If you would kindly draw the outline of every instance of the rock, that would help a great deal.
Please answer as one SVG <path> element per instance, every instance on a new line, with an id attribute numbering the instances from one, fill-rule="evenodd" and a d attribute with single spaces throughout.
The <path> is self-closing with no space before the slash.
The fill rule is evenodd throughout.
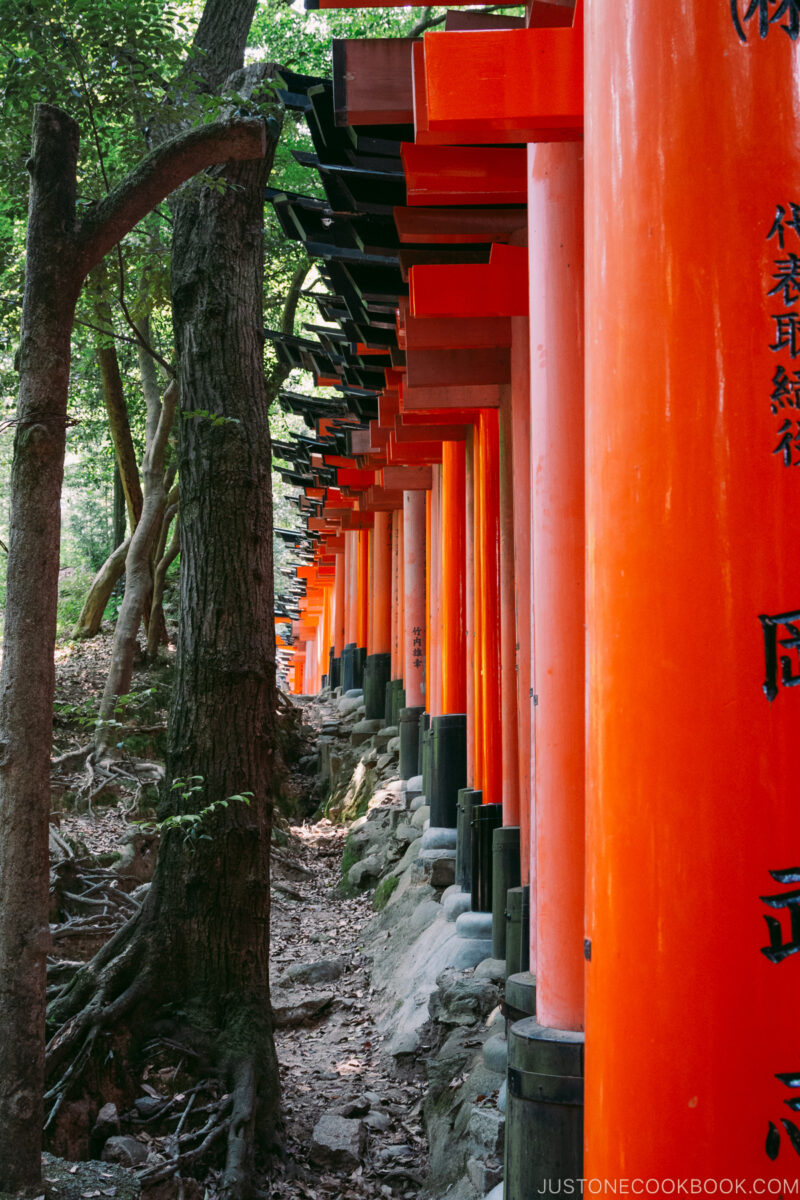
<path id="1" fill-rule="evenodd" d="M 108 1163 L 114 1163 L 128 1168 L 137 1166 L 147 1161 L 147 1148 L 134 1137 L 127 1135 L 110 1137 L 106 1142 L 101 1153 L 101 1161 Z"/>
<path id="2" fill-rule="evenodd" d="M 471 910 L 471 893 L 463 891 L 459 888 L 448 889 L 442 898 L 442 906 L 446 919 L 451 922 L 456 922 L 461 915 Z"/>
<path id="3" fill-rule="evenodd" d="M 156 1115 L 166 1104 L 166 1098 L 160 1097 L 143 1096 L 138 1098 L 134 1101 L 134 1106 L 137 1112 L 142 1118 L 147 1119 Z"/>
<path id="4" fill-rule="evenodd" d="M 285 984 L 291 983 L 311 985 L 324 982 L 330 982 L 339 978 L 345 969 L 346 963 L 344 959 L 338 957 L 319 960 L 309 963 L 298 963 L 291 966 L 283 973 L 280 983 Z"/>
<path id="5" fill-rule="evenodd" d="M 348 882 L 352 888 L 363 889 L 373 886 L 380 876 L 383 869 L 383 862 L 375 855 L 370 855 L 353 865 L 348 872 Z"/>
<path id="6" fill-rule="evenodd" d="M 411 820 L 413 826 L 421 831 L 429 819 L 430 813 L 430 808 L 425 801 L 424 795 L 416 798 L 422 802 L 415 807 L 416 801 L 412 802 L 411 808 L 413 814 Z"/>
<path id="7" fill-rule="evenodd" d="M 483 1059 L 486 1067 L 504 1077 L 505 1077 L 507 1065 L 508 1047 L 505 1036 L 499 1034 L 488 1038 L 483 1047 Z"/>
<path id="8" fill-rule="evenodd" d="M 380 721 L 363 718 L 352 727 L 350 734 L 351 745 L 356 746 L 360 745 L 375 734 L 380 729 L 381 723 Z"/>
<path id="9" fill-rule="evenodd" d="M 479 1194 L 484 1194 L 490 1189 L 494 1189 L 502 1180 L 503 1169 L 502 1163 L 495 1161 L 484 1162 L 473 1159 L 467 1159 L 467 1172 L 471 1183 Z"/>
<path id="10" fill-rule="evenodd" d="M 352 714 L 356 713 L 361 704 L 360 698 L 347 695 L 337 700 L 337 710 L 342 717 L 346 717 Z"/>
<path id="11" fill-rule="evenodd" d="M 92 1146 L 99 1150 L 109 1137 L 119 1133 L 120 1127 L 119 1114 L 115 1103 L 107 1103 L 100 1108 L 94 1125 L 91 1132 Z"/>
<path id="12" fill-rule="evenodd" d="M 482 1020 L 498 1002 L 499 988 L 488 980 L 476 978 L 461 971 L 444 970 L 437 980 L 438 989 L 429 1003 L 430 1014 L 432 1019 L 446 1025 L 468 1025 Z"/>
<path id="13" fill-rule="evenodd" d="M 398 735 L 398 726 L 385 726 L 377 731 L 375 738 L 375 744 L 378 749 L 382 751 L 386 749 L 390 741 Z"/>
<path id="14" fill-rule="evenodd" d="M 312 999 L 292 1004 L 272 1006 L 275 1028 L 292 1028 L 303 1024 L 317 1016 L 330 1006 L 334 999 L 333 993 L 315 997 Z"/>
<path id="15" fill-rule="evenodd" d="M 408 845 L 412 842 L 421 837 L 421 832 L 419 828 L 415 828 L 413 824 L 399 823 L 394 832 L 395 839 L 403 845 Z"/>
<path id="16" fill-rule="evenodd" d="M 391 1127 L 391 1119 L 387 1113 L 379 1111 L 368 1113 L 364 1120 L 366 1125 L 371 1129 L 378 1132 L 385 1132 Z"/>
<path id="17" fill-rule="evenodd" d="M 468 939 L 492 939 L 493 913 L 467 911 L 461 914 L 456 921 L 456 932 L 460 937 Z"/>
<path id="18" fill-rule="evenodd" d="M 453 828 L 439 827 L 428 827 L 422 835 L 423 850 L 439 850 L 456 851 L 457 830 Z"/>
<path id="19" fill-rule="evenodd" d="M 373 1091 L 365 1091 L 364 1095 L 373 1108 L 381 1104 L 382 1102 L 382 1097 L 377 1093 Z"/>
<path id="20" fill-rule="evenodd" d="M 505 1079 L 501 1085 L 498 1095 L 497 1102 L 498 1110 L 505 1115 L 506 1110 L 507 1094 L 507 1082 Z"/>
<path id="21" fill-rule="evenodd" d="M 476 1158 L 503 1158 L 505 1119 L 496 1107 L 485 1105 L 474 1105 L 469 1119 L 468 1132 L 472 1155 Z"/>
<path id="22" fill-rule="evenodd" d="M 420 1048 L 421 1038 L 419 1029 L 415 1028 L 398 1032 L 391 1040 L 388 1047 L 390 1055 L 397 1057 L 404 1055 L 416 1055 Z"/>
<path id="23" fill-rule="evenodd" d="M 379 756 L 378 751 L 374 748 L 370 748 L 363 753 L 361 761 L 367 766 L 370 767 L 379 768 Z"/>
<path id="24" fill-rule="evenodd" d="M 101 1150 L 108 1138 L 120 1133 L 120 1123 L 118 1111 L 116 1105 L 112 1103 L 108 1103 L 101 1108 L 89 1135 L 88 1144 L 89 1154 L 92 1159 L 99 1159 Z"/>
<path id="25" fill-rule="evenodd" d="M 506 964 L 504 959 L 488 958 L 480 963 L 475 969 L 475 978 L 485 978 L 497 983 L 503 983 L 506 976 Z"/>
<path id="26" fill-rule="evenodd" d="M 435 888 L 444 888 L 453 884 L 455 880 L 455 850 L 429 850 L 421 849 L 420 858 L 431 886 Z"/>
<path id="27" fill-rule="evenodd" d="M 326 1113 L 319 1119 L 312 1132 L 310 1155 L 311 1160 L 320 1166 L 338 1168 L 355 1168 L 360 1162 L 366 1145 L 366 1130 L 362 1121 L 343 1117 L 333 1113 Z"/>
<path id="28" fill-rule="evenodd" d="M 336 1106 L 331 1111 L 336 1114 L 349 1118 L 355 1118 L 364 1117 L 369 1113 L 371 1105 L 369 1099 L 364 1095 L 362 1095 Z"/>
<path id="29" fill-rule="evenodd" d="M 384 753 L 379 755 L 378 756 L 376 762 L 377 769 L 380 771 L 384 771 L 394 763 L 394 756 L 388 753 Z"/>
<path id="30" fill-rule="evenodd" d="M 388 742 L 386 746 L 386 751 L 394 757 L 399 756 L 400 750 L 400 741 L 399 737 L 392 737 Z"/>

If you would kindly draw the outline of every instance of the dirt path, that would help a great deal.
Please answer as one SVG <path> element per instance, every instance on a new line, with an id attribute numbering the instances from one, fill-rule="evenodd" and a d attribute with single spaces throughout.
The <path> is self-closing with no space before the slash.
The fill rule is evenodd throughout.
<path id="1" fill-rule="evenodd" d="M 296 1028 L 277 1028 L 276 1043 L 281 1068 L 285 1149 L 268 1195 L 295 1200 L 328 1196 L 345 1200 L 395 1196 L 411 1200 L 419 1195 L 425 1167 L 425 1145 L 420 1126 L 421 1081 L 402 1075 L 383 1048 L 384 1037 L 375 1030 L 375 1000 L 369 984 L 369 959 L 363 952 L 363 931 L 373 914 L 370 897 L 342 898 L 340 866 L 346 831 L 324 821 L 293 829 L 289 848 L 277 852 L 273 885 L 272 980 L 273 1006 L 282 1021 L 298 1006 L 326 1003 L 316 1017 Z M 325 1113 L 363 1121 L 366 1137 L 358 1162 L 326 1164 L 312 1148 L 312 1131 Z M 323 976 L 315 983 L 290 982 L 286 975 L 305 978 Z M 323 977 L 341 968 L 342 973 L 332 980 Z"/>

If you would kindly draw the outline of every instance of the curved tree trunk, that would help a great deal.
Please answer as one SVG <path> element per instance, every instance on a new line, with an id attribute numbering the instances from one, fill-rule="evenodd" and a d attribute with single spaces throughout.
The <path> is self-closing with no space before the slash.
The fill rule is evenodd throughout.
<path id="1" fill-rule="evenodd" d="M 72 638 L 93 638 L 99 631 L 105 609 L 114 587 L 125 571 L 125 563 L 131 539 L 127 537 L 109 556 L 94 578 L 77 621 L 72 631 Z"/>
<path id="2" fill-rule="evenodd" d="M 113 341 L 113 318 L 110 306 L 106 299 L 100 298 L 95 301 L 94 310 L 99 324 L 110 331 L 108 337 L 97 334 L 96 353 L 100 370 L 103 393 L 117 465 L 125 497 L 130 532 L 134 531 L 141 516 L 143 501 L 142 490 L 116 347 Z"/>
<path id="3" fill-rule="evenodd" d="M 131 539 L 125 566 L 126 576 L 125 592 L 115 628 L 109 669 L 100 706 L 95 745 L 95 756 L 101 757 L 109 753 L 114 739 L 112 720 L 117 699 L 129 691 L 133 672 L 137 633 L 152 591 L 151 556 L 153 546 L 160 534 L 167 502 L 164 467 L 164 457 L 178 399 L 178 386 L 172 382 L 165 393 L 158 424 L 146 452 L 143 464 L 144 495 L 142 513 Z"/>

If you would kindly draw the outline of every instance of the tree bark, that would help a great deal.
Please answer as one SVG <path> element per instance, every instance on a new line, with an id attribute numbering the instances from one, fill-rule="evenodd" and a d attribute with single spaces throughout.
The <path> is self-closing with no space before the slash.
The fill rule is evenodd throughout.
<path id="1" fill-rule="evenodd" d="M 114 472 L 113 503 L 113 525 L 112 552 L 119 547 L 126 538 L 126 502 L 121 477 L 117 463 L 115 461 Z"/>
<path id="2" fill-rule="evenodd" d="M 170 526 L 178 513 L 178 505 L 176 503 L 167 508 L 162 527 L 161 552 L 158 557 L 153 579 L 153 591 L 151 612 L 147 635 L 147 650 L 149 661 L 154 661 L 163 638 L 163 631 L 165 627 L 163 600 L 167 570 L 176 558 L 180 550 L 180 528 L 176 521 L 169 545 L 165 545 Z"/>
<path id="3" fill-rule="evenodd" d="M 85 600 L 79 617 L 72 631 L 72 637 L 78 639 L 95 637 L 99 630 L 105 609 L 114 587 L 125 571 L 125 563 L 131 539 L 128 537 L 116 547 L 96 575 Z"/>
<path id="4" fill-rule="evenodd" d="M 172 140 L 146 159 L 77 226 L 75 216 L 78 127 L 68 115 L 50 106 L 38 105 L 34 118 L 26 266 L 19 363 L 20 383 L 11 488 L 11 512 L 3 661 L 0 676 L 0 1038 L 4 1047 L 0 1067 L 0 1192 L 40 1186 L 44 1067 L 45 966 L 48 945 L 50 760 L 60 531 L 60 500 L 64 459 L 71 331 L 78 293 L 90 268 L 155 204 L 194 172 L 228 156 L 262 157 L 266 143 L 265 127 L 258 121 L 225 121 Z"/>
<path id="5" fill-rule="evenodd" d="M 231 804 L 218 819 L 218 835 L 189 857 L 174 839 L 161 848 L 157 870 L 162 911 L 187 914 L 182 946 L 170 959 L 181 964 L 185 995 L 202 997 L 220 1029 L 231 1082 L 254 1069 L 252 1096 L 242 1116 L 242 1137 L 230 1140 L 225 1182 L 233 1195 L 246 1189 L 252 1167 L 254 1132 L 266 1130 L 277 1106 L 278 1086 L 269 1004 L 269 859 L 272 798 L 276 783 L 275 660 L 273 608 L 271 452 L 263 357 L 263 198 L 271 160 L 226 166 L 226 190 L 181 196 L 174 205 L 172 272 L 173 315 L 183 409 L 218 413 L 225 421 L 182 420 L 179 443 L 181 551 L 181 622 L 178 660 L 169 725 L 167 780 L 202 775 L 204 788 L 197 806 L 246 790 L 254 793 L 251 805 Z M 260 92 L 269 70 L 251 67 L 230 81 L 235 90 Z M 277 114 L 268 92 L 262 99 Z"/>
<path id="6" fill-rule="evenodd" d="M 48 837 L 50 794 L 50 756 L 60 532 L 59 504 L 63 472 L 71 329 L 79 286 L 72 250 L 79 127 L 64 113 L 41 106 L 36 113 L 32 151 L 26 274 L 20 353 L 20 384 L 11 487 L 11 514 L 3 665 L 0 677 L 0 1027 L 4 1049 L 0 1063 L 0 1190 L 12 1192 L 39 1183 L 40 1171 L 44 1060 L 45 958 L 49 945 L 49 878 Z"/>
<path id="7" fill-rule="evenodd" d="M 137 633 L 152 591 L 151 554 L 153 545 L 160 533 L 167 502 L 164 462 L 167 443 L 173 423 L 178 396 L 177 384 L 171 382 L 165 394 L 158 422 L 145 454 L 142 470 L 144 493 L 142 513 L 131 539 L 125 565 L 126 577 L 125 593 L 115 628 L 109 669 L 101 702 L 95 744 L 95 755 L 100 758 L 109 753 L 114 739 L 112 722 L 117 698 L 129 692 L 133 671 Z"/>
<path id="8" fill-rule="evenodd" d="M 124 491 L 130 532 L 135 530 L 141 516 L 143 502 L 141 485 L 116 347 L 111 338 L 105 339 L 98 333 L 96 350 L 109 426 L 114 447 L 117 466 Z M 113 333 L 113 319 L 110 306 L 105 298 L 95 301 L 94 310 L 98 323 Z"/>

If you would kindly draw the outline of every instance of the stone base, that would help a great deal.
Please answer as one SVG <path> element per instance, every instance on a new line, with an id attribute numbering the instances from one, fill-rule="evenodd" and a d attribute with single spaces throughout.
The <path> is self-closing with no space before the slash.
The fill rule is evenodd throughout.
<path id="1" fill-rule="evenodd" d="M 455 879 L 455 850 L 423 848 L 420 852 L 419 857 L 424 873 L 431 885 L 436 888 L 443 888 L 452 885 Z M 422 840 L 424 846 L 424 834 Z"/>
<path id="2" fill-rule="evenodd" d="M 484 1200 L 504 1200 L 504 1183 L 501 1181 L 497 1186 L 492 1189 L 492 1191 L 485 1196 Z"/>
<path id="3" fill-rule="evenodd" d="M 386 750 L 392 740 L 396 738 L 398 734 L 398 730 L 396 726 L 385 726 L 383 722 L 380 721 L 376 722 L 375 744 L 376 748 L 380 751 Z"/>
<path id="4" fill-rule="evenodd" d="M 431 826 L 424 832 L 422 843 L 423 851 L 430 850 L 441 850 L 452 851 L 455 857 L 456 845 L 456 829 L 436 826 Z"/>
<path id="5" fill-rule="evenodd" d="M 491 944 L 492 936 L 492 913 L 472 912 L 468 911 L 461 914 L 456 921 L 456 931 L 459 936 L 468 939 L 487 939 Z"/>
<path id="6" fill-rule="evenodd" d="M 462 890 L 457 884 L 455 889 L 442 898 L 442 905 L 445 916 L 448 921 L 455 922 L 464 913 L 470 911 L 471 903 L 471 894 Z"/>

